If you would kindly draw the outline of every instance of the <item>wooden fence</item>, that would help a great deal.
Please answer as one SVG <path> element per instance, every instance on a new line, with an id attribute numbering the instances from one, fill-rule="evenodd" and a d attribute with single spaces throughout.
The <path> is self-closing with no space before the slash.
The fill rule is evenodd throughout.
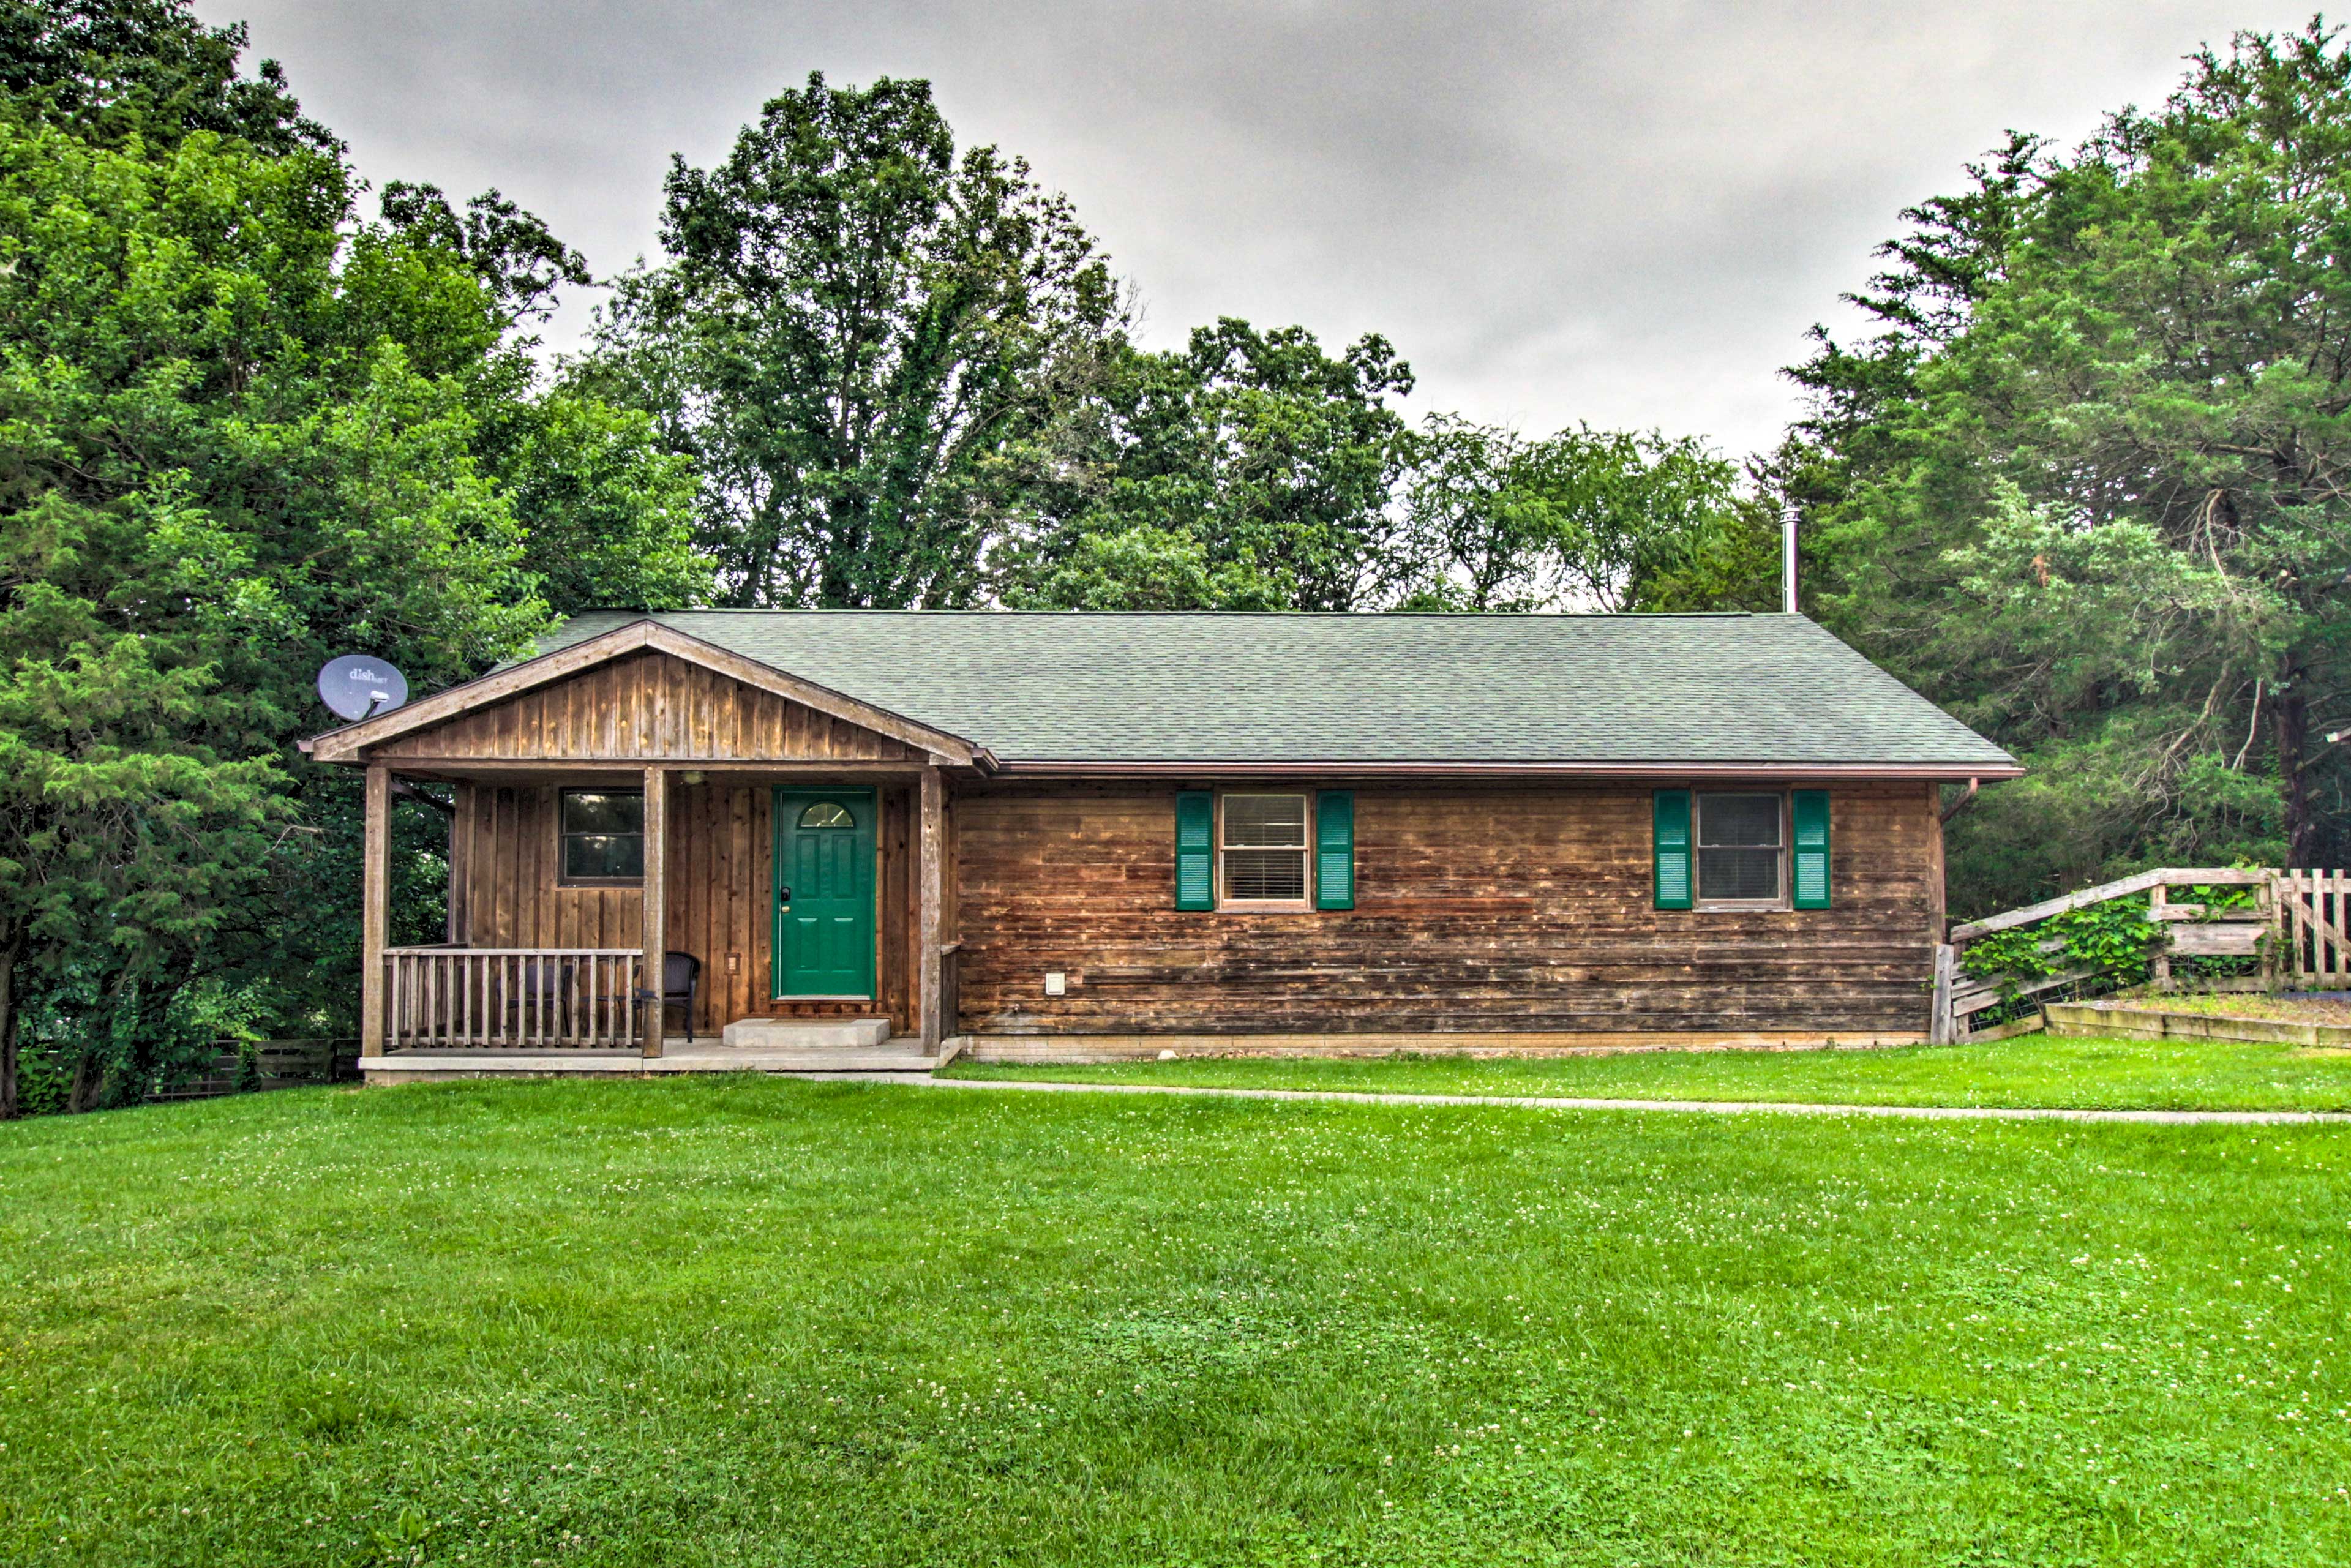
<path id="1" fill-rule="evenodd" d="M 1992 1039 L 2041 1028 L 2039 1015 L 1982 1029 L 1972 1028 L 1972 1018 L 2005 1004 L 2100 977 L 2105 971 L 2095 966 L 2061 967 L 2048 975 L 1974 977 L 1965 971 L 1964 956 L 1969 946 L 1996 933 L 2031 926 L 2074 910 L 2122 898 L 2147 895 L 2148 916 L 2166 928 L 2166 941 L 2149 959 L 2153 984 L 2168 988 L 2175 957 L 2260 958 L 2260 972 L 2237 980 L 2204 983 L 2207 989 L 2324 988 L 2351 985 L 2351 936 L 2346 936 L 2346 916 L 2351 879 L 2343 873 L 2237 868 L 2171 868 L 2148 872 L 1952 928 L 1936 953 L 1929 1037 L 1938 1043 Z M 2171 901 L 2172 888 L 2248 886 L 2256 892 L 2251 904 L 2216 907 Z M 2046 954 L 2060 952 L 2063 941 L 2053 936 L 2041 945 Z"/>
<path id="2" fill-rule="evenodd" d="M 260 1041 L 250 1050 L 251 1064 L 248 1070 L 246 1049 L 225 1042 L 203 1076 L 148 1096 L 151 1102 L 193 1100 L 235 1093 L 356 1079 L 360 1042 L 355 1039 L 316 1039 Z"/>
<path id="3" fill-rule="evenodd" d="M 2351 873 L 2339 871 L 2285 871 L 2274 874 L 2273 899 L 2274 913 L 2272 929 L 2275 967 L 2287 985 L 2295 989 L 2351 989 Z"/>
<path id="4" fill-rule="evenodd" d="M 642 952 L 632 949 L 424 947 L 387 948 L 387 1049 L 477 1048 L 496 1049 L 631 1048 L 640 1040 Z"/>

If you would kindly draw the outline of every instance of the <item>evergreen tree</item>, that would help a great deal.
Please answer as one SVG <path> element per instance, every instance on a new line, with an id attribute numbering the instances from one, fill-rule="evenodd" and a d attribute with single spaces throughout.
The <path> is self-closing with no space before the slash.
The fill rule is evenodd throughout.
<path id="1" fill-rule="evenodd" d="M 1882 330 L 1855 350 L 1827 341 L 1794 375 L 1813 393 L 1813 413 L 1774 460 L 1773 477 L 1805 514 L 1810 606 L 1865 651 L 2020 753 L 2033 771 L 1959 820 L 1953 842 L 1954 903 L 1981 910 L 2147 865 L 2226 862 L 2331 864 L 2351 851 L 2345 753 L 2319 738 L 2351 704 L 2351 504 L 2340 478 L 2351 459 L 2351 293 L 2341 248 L 2351 211 L 2351 57 L 2317 23 L 2297 36 L 2245 35 L 2195 57 L 2181 89 L 2154 112 L 2123 111 L 2071 154 L 2020 136 L 1970 172 L 1970 188 L 1906 213 L 1912 233 L 1885 248 L 1890 267 L 1860 303 Z"/>

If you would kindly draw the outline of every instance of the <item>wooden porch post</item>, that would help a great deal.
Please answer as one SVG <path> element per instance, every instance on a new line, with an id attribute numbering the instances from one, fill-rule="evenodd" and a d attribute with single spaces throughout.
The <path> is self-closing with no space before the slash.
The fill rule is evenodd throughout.
<path id="1" fill-rule="evenodd" d="M 643 988 L 649 993 L 643 1019 L 642 1054 L 648 1060 L 664 1054 L 664 992 L 666 944 L 666 824 L 667 804 L 664 771 L 658 766 L 647 766 L 643 774 Z"/>
<path id="2" fill-rule="evenodd" d="M 367 1059 L 384 1055 L 386 1023 L 386 983 L 384 954 L 389 926 L 389 819 L 391 801 L 391 773 L 385 765 L 371 762 L 365 769 L 362 909 L 362 1014 L 360 1023 L 360 1054 Z"/>
<path id="3" fill-rule="evenodd" d="M 946 1020 L 941 1017 L 945 873 L 943 776 L 935 762 L 925 767 L 920 782 L 920 885 L 919 890 L 920 950 L 918 976 L 921 1039 L 926 1053 L 935 1054 L 945 1035 Z"/>

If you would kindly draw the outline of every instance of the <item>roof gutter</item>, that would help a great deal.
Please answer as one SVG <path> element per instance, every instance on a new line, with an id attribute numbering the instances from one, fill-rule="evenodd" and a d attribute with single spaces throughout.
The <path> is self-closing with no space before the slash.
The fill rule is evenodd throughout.
<path id="1" fill-rule="evenodd" d="M 1998 780 L 2021 777 L 2025 769 L 2017 765 L 1888 763 L 1708 762 L 1492 762 L 1365 761 L 1259 762 L 1204 760 L 1186 761 L 1049 761 L 999 762 L 997 771 L 1005 776 L 1114 778 L 1217 777 L 1292 778 L 1371 775 L 1452 778 L 1581 778 L 1681 779 L 1697 778 Z"/>

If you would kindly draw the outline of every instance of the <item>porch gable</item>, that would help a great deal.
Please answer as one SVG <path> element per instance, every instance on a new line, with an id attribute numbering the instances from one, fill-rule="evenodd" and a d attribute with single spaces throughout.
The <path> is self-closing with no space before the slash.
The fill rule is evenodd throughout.
<path id="1" fill-rule="evenodd" d="M 489 761 L 559 764 L 580 762 L 714 762 L 822 761 L 923 764 L 928 749 L 660 651 L 644 648 L 527 692 L 473 709 L 371 748 L 370 759 L 410 767 Z"/>
<path id="2" fill-rule="evenodd" d="M 985 748 L 649 621 L 642 621 L 317 737 L 305 748 L 319 761 L 399 763 L 407 770 L 430 770 L 433 764 L 622 762 L 847 762 L 967 765 L 987 760 Z"/>

